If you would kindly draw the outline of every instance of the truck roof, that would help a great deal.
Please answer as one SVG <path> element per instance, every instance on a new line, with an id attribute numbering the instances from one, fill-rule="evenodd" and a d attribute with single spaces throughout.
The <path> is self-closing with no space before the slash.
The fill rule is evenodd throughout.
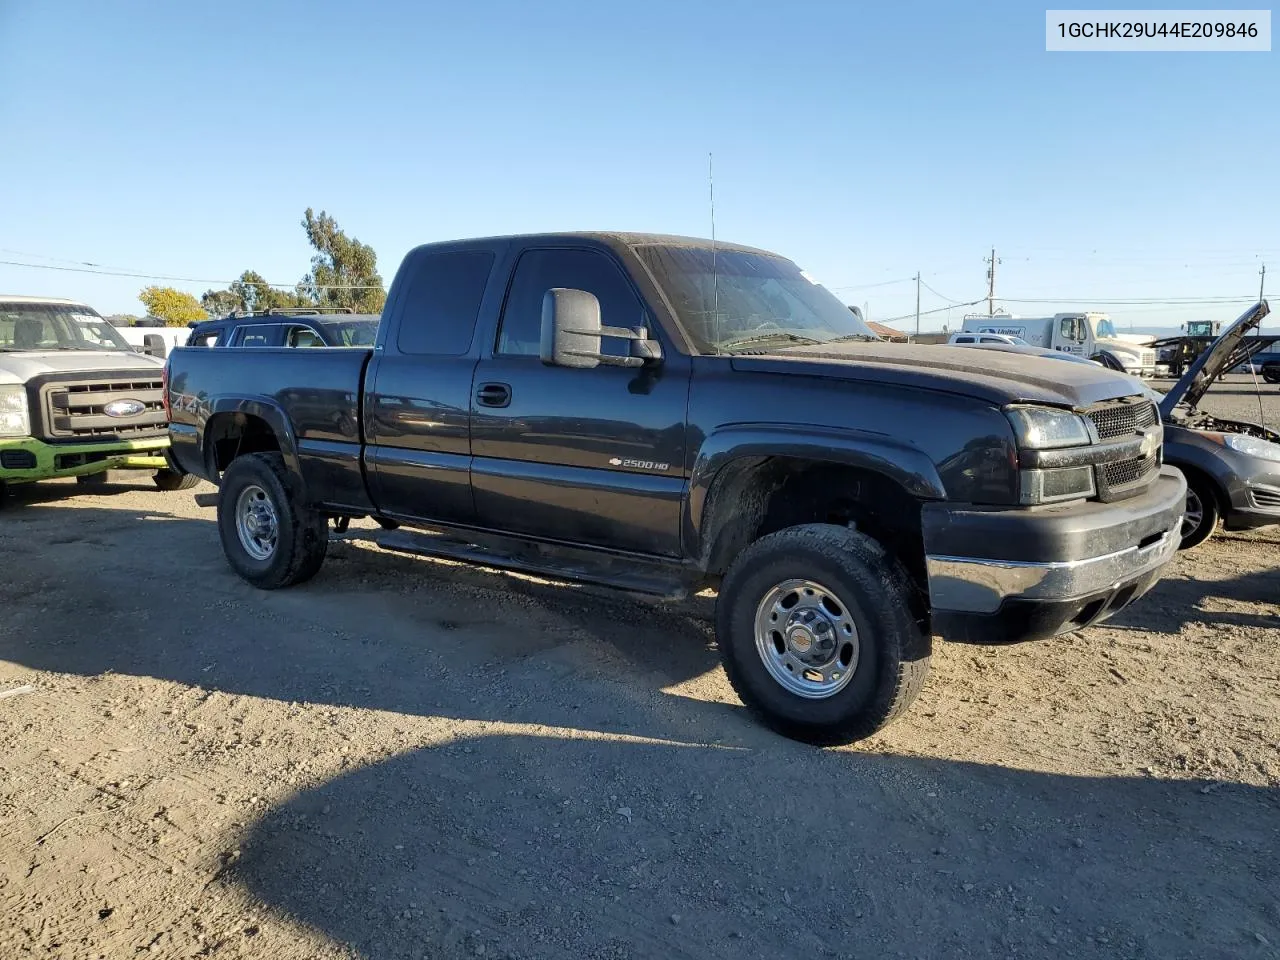
<path id="1" fill-rule="evenodd" d="M 60 298 L 23 295 L 14 295 L 0 294 L 0 302 L 17 303 L 35 303 L 86 306 L 85 302 Z"/>
<path id="2" fill-rule="evenodd" d="M 563 232 L 517 234 L 427 242 L 416 249 L 435 247 L 456 246 L 504 241 L 519 241 L 526 244 L 560 243 L 584 240 L 590 240 L 612 245 L 639 246 L 651 244 L 695 248 L 709 248 L 713 245 L 711 239 L 679 235 L 621 231 L 567 231 Z M 717 250 L 780 257 L 776 252 L 745 245 L 725 242 L 717 239 L 714 244 Z"/>

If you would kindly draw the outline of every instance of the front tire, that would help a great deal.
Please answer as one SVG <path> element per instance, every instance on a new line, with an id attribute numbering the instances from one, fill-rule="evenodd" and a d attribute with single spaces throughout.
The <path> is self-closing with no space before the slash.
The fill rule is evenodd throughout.
<path id="1" fill-rule="evenodd" d="M 229 563 L 244 580 L 262 589 L 275 589 L 292 586 L 310 579 L 319 571 L 327 552 L 328 530 L 324 515 L 296 501 L 289 491 L 289 478 L 282 456 L 277 453 L 256 453 L 235 458 L 222 476 L 218 504 L 218 526 L 223 549 Z"/>
<path id="2" fill-rule="evenodd" d="M 1212 536 L 1216 529 L 1220 518 L 1220 508 L 1216 493 L 1210 482 L 1201 474 L 1184 470 L 1187 483 L 1187 495 L 1179 549 L 1186 550 L 1199 545 Z"/>
<path id="3" fill-rule="evenodd" d="M 821 745 L 847 743 L 875 734 L 901 715 L 914 701 L 928 673 L 932 640 L 911 613 L 911 585 L 900 564 L 876 541 L 853 530 L 828 524 L 808 524 L 779 531 L 757 540 L 736 559 L 723 579 L 716 609 L 717 634 L 723 666 L 739 698 L 768 726 L 790 738 Z"/>
<path id="4" fill-rule="evenodd" d="M 1267 383 L 1276 384 L 1280 384 L 1280 364 L 1266 364 L 1262 369 L 1261 374 L 1263 378 Z"/>

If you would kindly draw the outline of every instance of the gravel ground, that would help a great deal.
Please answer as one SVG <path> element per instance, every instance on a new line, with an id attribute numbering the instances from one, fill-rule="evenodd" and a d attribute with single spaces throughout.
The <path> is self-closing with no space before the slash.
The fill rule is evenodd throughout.
<path id="1" fill-rule="evenodd" d="M 849 749 L 819 751 L 775 737 L 747 718 L 717 667 L 704 598 L 670 609 L 578 588 L 380 552 L 357 524 L 313 582 L 288 592 L 259 593 L 233 577 L 220 554 L 207 487 L 171 495 L 131 486 L 80 497 L 69 483 L 26 489 L 0 515 L 0 691 L 32 687 L 0 703 L 0 957 L 540 958 L 883 957 L 1280 958 L 1280 531 L 1220 535 L 1178 561 L 1152 594 L 1107 625 L 1045 643 L 1001 650 L 937 644 L 932 675 L 912 712 L 883 735 Z M 1211 399 L 1217 414 L 1258 419 L 1251 387 L 1230 383 Z M 1270 422 L 1280 423 L 1280 390 L 1267 389 Z"/>

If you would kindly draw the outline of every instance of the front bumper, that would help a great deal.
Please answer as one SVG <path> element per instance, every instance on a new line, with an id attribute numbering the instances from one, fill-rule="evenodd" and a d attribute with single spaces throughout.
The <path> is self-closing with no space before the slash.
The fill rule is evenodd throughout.
<path id="1" fill-rule="evenodd" d="M 112 470 L 131 469 L 154 471 L 171 467 L 165 455 L 170 443 L 166 435 L 147 439 L 107 441 L 91 443 L 49 444 L 32 437 L 0 440 L 0 483 L 20 483 L 59 478 L 92 475 Z"/>
<path id="2" fill-rule="evenodd" d="M 1226 485 L 1229 508 L 1224 513 L 1224 526 L 1230 530 L 1245 530 L 1280 524 L 1280 464 L 1249 457 L 1237 472 L 1230 476 Z M 1243 458 L 1237 454 L 1237 460 Z"/>
<path id="3" fill-rule="evenodd" d="M 1101 622 L 1143 595 L 1157 582 L 1178 549 L 1186 492 L 1185 479 L 1177 469 L 1164 468 L 1145 494 L 1115 503 L 1079 503 L 1035 509 L 989 508 L 940 503 L 926 505 L 923 516 L 926 557 L 934 633 L 951 641 L 991 644 L 1043 639 Z"/>

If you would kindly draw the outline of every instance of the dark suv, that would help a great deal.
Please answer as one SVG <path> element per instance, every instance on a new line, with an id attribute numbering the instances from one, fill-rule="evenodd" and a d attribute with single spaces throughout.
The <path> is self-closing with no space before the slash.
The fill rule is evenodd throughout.
<path id="1" fill-rule="evenodd" d="M 346 313 L 322 314 L 317 310 L 280 311 L 271 310 L 262 313 L 238 314 L 192 324 L 187 346 L 226 347 L 368 347 L 374 344 L 380 315 Z"/>

